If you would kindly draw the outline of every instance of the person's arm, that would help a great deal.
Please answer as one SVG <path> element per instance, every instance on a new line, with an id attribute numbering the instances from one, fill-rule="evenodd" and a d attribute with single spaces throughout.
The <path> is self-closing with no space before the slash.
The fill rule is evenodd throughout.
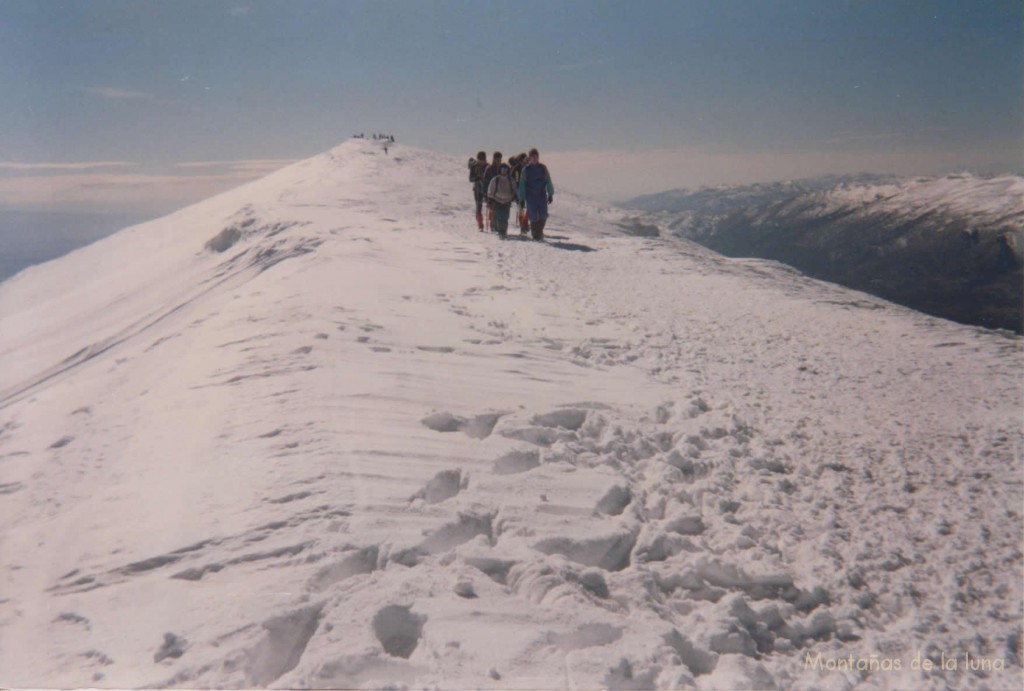
<path id="1" fill-rule="evenodd" d="M 548 197 L 549 204 L 552 201 L 554 193 L 554 189 L 552 180 L 549 171 L 545 165 L 546 188 Z"/>

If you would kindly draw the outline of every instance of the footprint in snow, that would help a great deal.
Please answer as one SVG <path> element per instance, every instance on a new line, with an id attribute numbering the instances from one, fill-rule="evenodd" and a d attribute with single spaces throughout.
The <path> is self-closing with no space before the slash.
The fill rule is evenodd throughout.
<path id="1" fill-rule="evenodd" d="M 523 473 L 533 469 L 541 465 L 539 452 L 535 450 L 525 451 L 512 450 L 494 461 L 493 470 L 497 475 L 506 475 Z"/>
<path id="2" fill-rule="evenodd" d="M 24 484 L 21 482 L 14 482 L 10 483 L 0 483 L 0 495 L 8 495 L 16 493 L 24 488 Z"/>
<path id="3" fill-rule="evenodd" d="M 429 504 L 437 504 L 455 496 L 468 485 L 468 478 L 463 477 L 460 469 L 440 471 L 418 492 L 411 499 L 422 499 Z"/>
<path id="4" fill-rule="evenodd" d="M 428 416 L 421 420 L 422 424 L 432 430 L 443 433 L 462 431 L 468 436 L 475 439 L 483 439 L 489 437 L 498 421 L 504 413 L 487 413 L 478 415 L 471 419 L 455 415 L 449 412 L 440 412 Z"/>
<path id="5" fill-rule="evenodd" d="M 412 612 L 410 606 L 390 605 L 378 611 L 374 617 L 372 623 L 374 632 L 385 652 L 392 656 L 408 659 L 418 646 L 422 635 L 423 626 L 428 618 Z"/>
<path id="6" fill-rule="evenodd" d="M 164 642 L 154 655 L 153 660 L 158 663 L 167 658 L 180 658 L 184 653 L 188 644 L 187 640 L 173 633 L 169 632 L 164 634 Z"/>
<path id="7" fill-rule="evenodd" d="M 586 421 L 587 411 L 582 409 L 574 408 L 568 408 L 534 416 L 531 421 L 533 425 L 552 428 L 562 428 L 572 431 L 576 431 L 580 429 Z"/>
<path id="8" fill-rule="evenodd" d="M 549 632 L 546 636 L 546 643 L 567 652 L 593 647 L 598 647 L 613 644 L 622 638 L 623 628 L 604 623 L 590 623 L 579 626 L 575 631 L 564 633 Z"/>
<path id="9" fill-rule="evenodd" d="M 318 629 L 324 604 L 320 603 L 269 619 L 262 624 L 265 633 L 260 642 L 245 653 L 247 684 L 262 687 L 268 686 L 298 665 L 310 640 Z"/>
<path id="10" fill-rule="evenodd" d="M 341 559 L 320 569 L 309 582 L 308 587 L 315 592 L 321 592 L 338 583 L 358 575 L 371 573 L 378 568 L 379 548 L 376 544 L 364 548 L 350 551 Z"/>
<path id="11" fill-rule="evenodd" d="M 65 447 L 75 440 L 73 436 L 65 436 L 60 439 L 52 444 L 51 444 L 49 448 L 54 449 L 59 449 Z"/>

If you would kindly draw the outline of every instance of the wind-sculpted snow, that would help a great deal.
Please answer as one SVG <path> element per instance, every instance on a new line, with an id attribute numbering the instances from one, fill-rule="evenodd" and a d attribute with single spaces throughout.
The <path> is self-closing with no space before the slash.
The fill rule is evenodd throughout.
<path id="1" fill-rule="evenodd" d="M 356 141 L 161 220 L 137 227 L 0 285 L 0 684 L 17 687 L 352 688 L 1017 688 L 1021 673 L 1021 339 L 944 322 L 762 262 L 729 260 L 687 242 L 621 234 L 622 215 L 560 191 L 552 208 L 551 244 L 499 240 L 476 230 L 461 161 L 411 148 Z"/>

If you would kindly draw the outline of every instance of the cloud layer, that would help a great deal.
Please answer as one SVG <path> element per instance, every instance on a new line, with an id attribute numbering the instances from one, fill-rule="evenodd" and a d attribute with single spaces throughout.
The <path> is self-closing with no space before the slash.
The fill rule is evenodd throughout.
<path id="1" fill-rule="evenodd" d="M 149 173 L 137 172 L 89 172 L 93 169 L 117 166 L 122 167 L 135 165 L 126 162 L 65 163 L 0 163 L 0 170 L 29 174 L 16 174 L 0 177 L 0 208 L 75 211 L 115 210 L 121 212 L 165 213 L 214 195 L 258 178 L 291 162 L 290 160 L 263 159 L 257 160 L 191 162 L 179 164 L 174 168 L 182 172 Z M 55 171 L 60 174 L 37 174 Z"/>
<path id="2" fill-rule="evenodd" d="M 716 151 L 711 146 L 640 151 L 607 150 L 599 151 L 542 152 L 542 159 L 549 165 L 557 188 L 618 202 L 638 195 L 678 188 L 694 188 L 722 184 L 744 184 L 836 174 L 868 172 L 913 175 L 931 174 L 983 165 L 999 153 L 980 149 L 967 157 L 959 152 L 920 150 L 899 150 L 860 152 L 825 150 L 793 151 L 733 152 Z M 0 162 L 0 206 L 14 209 L 111 211 L 166 213 L 258 178 L 295 161 L 288 159 L 248 159 L 181 162 L 162 172 L 140 172 L 136 163 L 118 161 L 67 163 Z M 137 171 L 122 170 L 135 166 Z"/>
<path id="3" fill-rule="evenodd" d="M 798 151 L 725 152 L 706 147 L 693 147 L 638 151 L 582 151 L 541 153 L 549 165 L 555 184 L 579 193 L 600 198 L 621 201 L 640 195 L 680 188 L 690 189 L 721 184 L 742 184 L 814 177 L 820 175 L 868 172 L 904 175 L 926 175 L 970 168 L 982 169 L 990 167 L 988 162 L 1000 159 L 1000 152 L 980 148 L 970 152 L 918 149 L 899 149 L 863 151 L 810 150 Z"/>
<path id="4" fill-rule="evenodd" d="M 136 166 L 135 163 L 119 161 L 102 161 L 96 162 L 52 163 L 0 162 L 0 171 L 11 171 L 16 172 L 31 171 L 35 172 L 48 171 L 91 170 L 89 169 Z"/>

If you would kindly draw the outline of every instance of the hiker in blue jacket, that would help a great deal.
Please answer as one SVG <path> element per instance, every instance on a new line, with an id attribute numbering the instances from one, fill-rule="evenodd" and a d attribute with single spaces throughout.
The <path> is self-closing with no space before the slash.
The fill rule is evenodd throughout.
<path id="1" fill-rule="evenodd" d="M 530 224 L 531 233 L 534 240 L 543 240 L 543 233 L 548 215 L 548 205 L 553 202 L 554 189 L 550 174 L 546 166 L 539 162 L 539 155 L 538 150 L 534 148 L 529 151 L 529 162 L 522 172 L 519 184 L 519 198 L 525 200 Z"/>

